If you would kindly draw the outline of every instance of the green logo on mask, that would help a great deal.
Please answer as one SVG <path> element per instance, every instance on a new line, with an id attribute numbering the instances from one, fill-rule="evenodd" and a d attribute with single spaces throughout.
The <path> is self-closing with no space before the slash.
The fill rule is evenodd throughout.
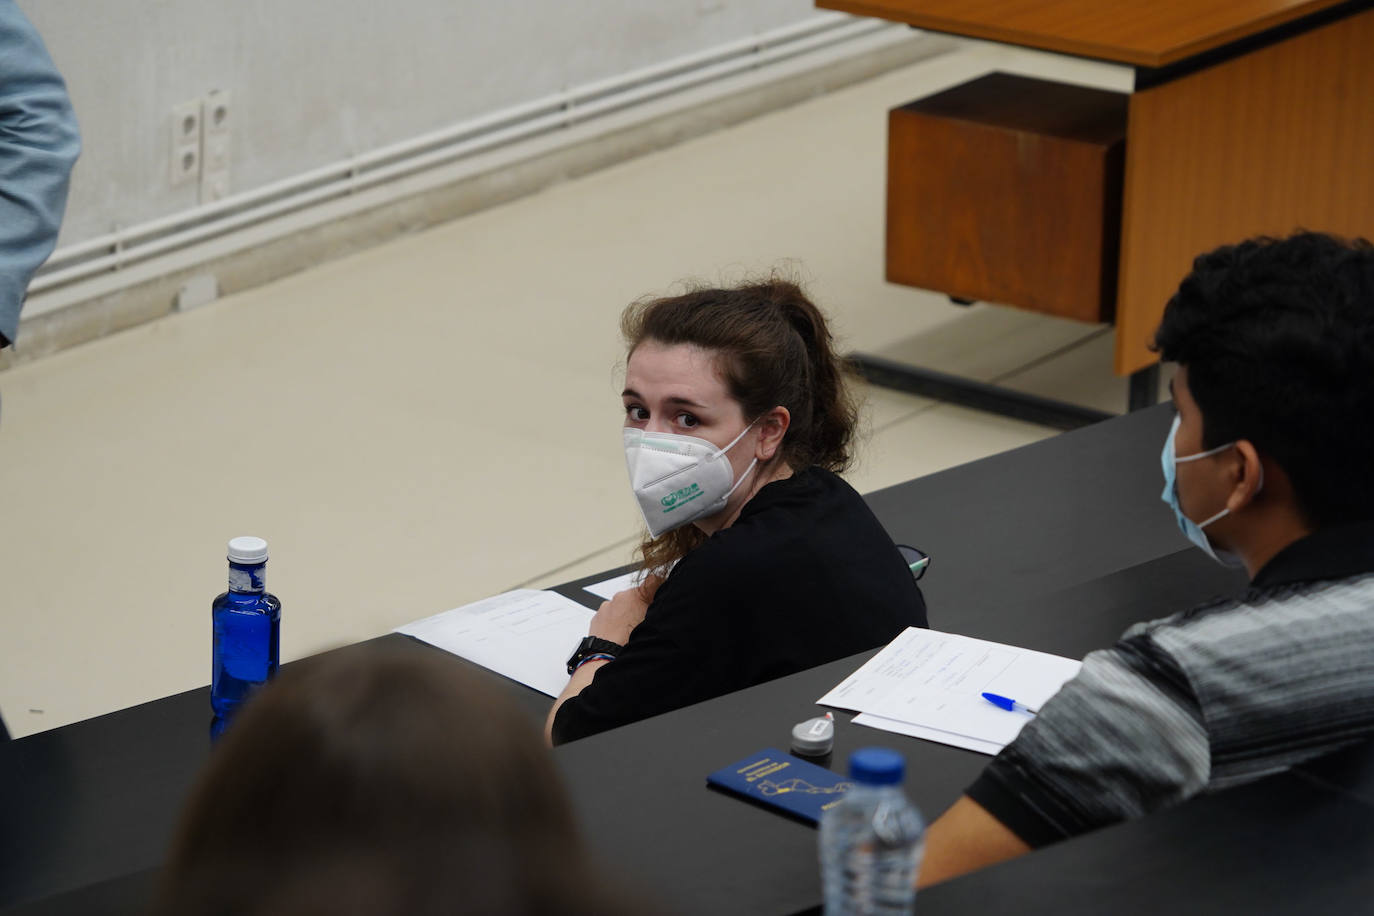
<path id="1" fill-rule="evenodd" d="M 665 513 L 670 512 L 684 504 L 702 495 L 699 484 L 693 482 L 691 485 L 680 489 L 663 497 L 660 501 L 664 508 Z"/>

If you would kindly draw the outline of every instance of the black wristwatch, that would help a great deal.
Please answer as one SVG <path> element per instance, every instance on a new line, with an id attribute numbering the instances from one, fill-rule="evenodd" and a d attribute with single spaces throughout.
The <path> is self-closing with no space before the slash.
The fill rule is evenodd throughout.
<path id="1" fill-rule="evenodd" d="M 614 657 L 622 651 L 624 646 L 602 638 L 591 636 L 587 636 L 581 640 L 577 648 L 567 662 L 567 670 L 570 675 L 574 673 L 579 664 L 590 656 L 599 655 L 606 655 Z"/>

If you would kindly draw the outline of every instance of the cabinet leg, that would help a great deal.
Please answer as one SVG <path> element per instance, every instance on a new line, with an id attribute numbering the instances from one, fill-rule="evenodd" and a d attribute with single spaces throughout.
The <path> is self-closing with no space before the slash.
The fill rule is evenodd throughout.
<path id="1" fill-rule="evenodd" d="M 1160 374 L 1158 363 L 1132 373 L 1129 379 L 1128 411 L 1134 411 L 1154 405 L 1158 400 L 1158 389 Z"/>

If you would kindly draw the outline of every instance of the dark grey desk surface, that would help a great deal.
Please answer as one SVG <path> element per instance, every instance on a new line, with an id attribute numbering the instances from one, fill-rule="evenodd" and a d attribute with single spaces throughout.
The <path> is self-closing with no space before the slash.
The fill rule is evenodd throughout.
<path id="1" fill-rule="evenodd" d="M 1161 503 L 1158 454 L 1171 417 L 1163 406 L 871 494 L 869 502 L 896 539 L 926 548 L 934 558 L 924 585 L 935 627 L 1074 656 L 1109 643 L 1131 622 L 1181 609 L 1243 583 L 1187 547 Z M 607 862 L 683 913 L 789 913 L 806 911 L 818 901 L 813 830 L 704 788 L 704 774 L 764 746 L 784 744 L 791 724 L 815 713 L 814 700 L 863 661 L 864 654 L 559 748 L 555 754 L 594 847 Z M 920 911 L 966 912 L 973 902 L 990 911 L 1028 911 L 1029 902 L 1066 913 L 1100 913 L 1105 899 L 1125 913 L 1158 911 L 1133 906 L 1145 900 L 1186 910 L 1189 902 L 1249 900 L 1245 912 L 1290 912 L 1269 902 L 1355 900 L 1353 862 L 1374 847 L 1374 763 L 1353 757 L 1312 775 L 1290 774 L 1252 789 L 1193 802 L 1168 815 L 1102 832 L 925 892 Z M 180 801 L 207 752 L 206 687 L 0 746 L 0 909 L 7 913 L 133 913 L 147 900 Z M 931 815 L 953 801 L 986 761 L 981 755 L 852 726 L 842 714 L 835 761 L 864 743 L 899 746 L 909 758 L 908 792 Z M 549 700 L 525 688 L 498 678 L 541 720 Z M 1323 855 L 1292 854 L 1311 829 L 1350 839 L 1316 843 Z M 1289 882 L 1288 896 L 1259 894 L 1260 879 Z M 1218 854 L 1233 870 L 1224 874 L 1189 856 Z M 558 589 L 592 605 L 579 581 Z"/>
<path id="2" fill-rule="evenodd" d="M 1036 916 L 1111 913 L 1115 916 L 1157 916 L 1161 914 L 1329 914 L 1370 912 L 1374 894 L 1374 746 L 1361 746 L 1290 773 L 1209 797 L 1202 797 L 1174 810 L 1081 837 L 922 892 L 919 913 Z M 1328 769 L 1342 774 L 1335 781 L 1324 777 Z"/>

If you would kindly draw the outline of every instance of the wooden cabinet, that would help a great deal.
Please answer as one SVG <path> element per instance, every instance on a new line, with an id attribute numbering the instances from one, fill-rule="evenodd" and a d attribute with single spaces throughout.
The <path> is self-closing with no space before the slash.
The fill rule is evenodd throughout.
<path id="1" fill-rule="evenodd" d="M 892 110 L 889 114 L 887 197 L 886 276 L 889 281 L 940 291 L 957 298 L 1000 303 L 1090 322 L 1112 321 L 1116 296 L 1128 95 L 1000 73 L 994 73 Z"/>

